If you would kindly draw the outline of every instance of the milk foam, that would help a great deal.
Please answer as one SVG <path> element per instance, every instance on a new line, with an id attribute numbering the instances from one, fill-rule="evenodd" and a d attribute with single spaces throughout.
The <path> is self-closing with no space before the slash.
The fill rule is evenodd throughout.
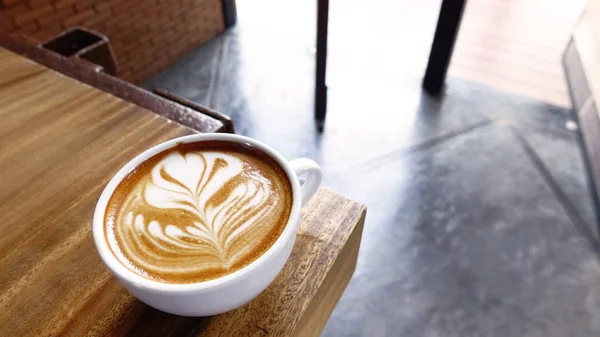
<path id="1" fill-rule="evenodd" d="M 248 257 L 264 251 L 265 242 L 281 223 L 281 217 L 288 211 L 290 199 L 278 197 L 286 193 L 284 183 L 281 178 L 273 179 L 273 174 L 252 162 L 257 159 L 242 154 L 205 151 L 193 151 L 184 153 L 173 151 L 154 164 L 135 184 L 120 207 L 113 226 L 115 240 L 108 241 L 123 263 L 145 276 L 169 281 L 195 275 L 225 274 L 247 262 Z"/>

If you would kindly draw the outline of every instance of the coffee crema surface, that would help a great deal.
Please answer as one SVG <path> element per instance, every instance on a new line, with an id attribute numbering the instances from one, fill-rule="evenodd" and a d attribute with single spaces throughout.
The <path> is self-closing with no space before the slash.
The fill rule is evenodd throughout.
<path id="1" fill-rule="evenodd" d="M 105 216 L 105 236 L 111 250 L 120 262 L 135 273 L 151 280 L 166 283 L 192 283 L 206 281 L 227 275 L 249 264 L 269 249 L 281 234 L 289 218 L 292 202 L 292 189 L 286 174 L 276 161 L 261 151 L 238 143 L 225 141 L 204 141 L 177 145 L 146 160 L 128 175 L 117 187 L 110 198 Z"/>

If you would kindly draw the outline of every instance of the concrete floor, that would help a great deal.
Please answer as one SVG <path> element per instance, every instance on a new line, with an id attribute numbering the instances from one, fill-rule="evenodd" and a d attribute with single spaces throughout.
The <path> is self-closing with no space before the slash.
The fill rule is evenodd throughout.
<path id="1" fill-rule="evenodd" d="M 357 42 L 355 53 L 340 52 L 330 40 L 329 107 L 324 133 L 318 133 L 312 118 L 314 59 L 311 49 L 314 38 L 314 17 L 299 15 L 308 11 L 305 2 L 269 2 L 272 15 L 265 15 L 260 3 L 239 1 L 239 25 L 188 55 L 146 84 L 148 88 L 160 87 L 230 115 L 236 123 L 237 132 L 269 143 L 289 158 L 304 156 L 312 158 L 323 166 L 326 187 L 367 204 L 368 214 L 356 272 L 323 332 L 323 336 L 600 336 L 600 269 L 596 218 L 576 130 L 565 127 L 571 119 L 570 110 L 451 77 L 441 100 L 431 98 L 420 91 L 420 72 L 398 71 L 403 59 L 391 60 L 385 56 L 388 43 L 381 38 L 378 51 L 366 50 Z M 374 67 L 353 67 L 351 60 L 370 60 Z M 342 22 L 332 28 L 332 38 L 344 31 Z M 331 12 L 340 11 L 342 4 L 334 1 Z"/>

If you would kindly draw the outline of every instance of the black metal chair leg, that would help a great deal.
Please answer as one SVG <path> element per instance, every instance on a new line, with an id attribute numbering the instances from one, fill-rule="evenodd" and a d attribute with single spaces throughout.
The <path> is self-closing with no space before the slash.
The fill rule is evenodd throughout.
<path id="1" fill-rule="evenodd" d="M 423 82 L 423 88 L 429 93 L 433 95 L 438 95 L 444 83 L 449 63 L 450 63 L 455 41 L 459 30 L 463 12 L 467 0 L 443 0 L 441 7 L 435 34 L 432 45 L 428 63 Z"/>
<path id="2" fill-rule="evenodd" d="M 315 96 L 315 118 L 318 124 L 319 128 L 323 127 L 326 114 L 327 102 L 326 72 L 327 50 L 328 23 L 329 5 L 329 0 L 317 0 L 317 21 L 316 56 L 316 73 Z"/>

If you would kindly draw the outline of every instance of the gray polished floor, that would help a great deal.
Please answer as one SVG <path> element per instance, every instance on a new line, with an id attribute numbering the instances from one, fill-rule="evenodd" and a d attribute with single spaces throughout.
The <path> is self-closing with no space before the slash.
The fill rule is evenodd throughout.
<path id="1" fill-rule="evenodd" d="M 572 118 L 569 110 L 497 91 L 458 79 L 449 79 L 444 97 L 436 100 L 421 92 L 419 72 L 399 74 L 390 59 L 370 52 L 343 55 L 330 40 L 329 107 L 324 133 L 318 133 L 312 118 L 314 57 L 311 51 L 314 18 L 305 20 L 293 16 L 257 17 L 255 13 L 240 17 L 239 25 L 195 51 L 148 82 L 145 86 L 163 88 L 228 114 L 235 120 L 237 132 L 268 142 L 289 158 L 308 156 L 324 166 L 325 186 L 368 205 L 368 214 L 356 272 L 324 330 L 323 336 L 531 336 L 600 336 L 600 269 L 596 218 L 576 130 L 566 127 Z M 349 57 L 370 57 L 377 69 L 390 68 L 389 72 L 373 72 L 363 68 L 343 67 Z M 288 30 L 274 31 L 271 27 L 289 20 Z M 381 41 L 381 53 L 385 52 L 387 42 Z M 293 14 L 295 8 L 279 8 Z"/>

